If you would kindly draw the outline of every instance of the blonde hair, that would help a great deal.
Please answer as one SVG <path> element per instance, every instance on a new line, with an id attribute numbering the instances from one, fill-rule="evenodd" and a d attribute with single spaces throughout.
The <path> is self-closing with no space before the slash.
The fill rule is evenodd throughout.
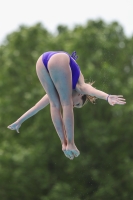
<path id="1" fill-rule="evenodd" d="M 89 101 L 93 104 L 95 104 L 97 98 L 94 96 L 86 95 L 84 95 L 82 96 L 83 104 L 84 105 Z M 88 84 L 92 85 L 96 82 L 88 82 Z"/>

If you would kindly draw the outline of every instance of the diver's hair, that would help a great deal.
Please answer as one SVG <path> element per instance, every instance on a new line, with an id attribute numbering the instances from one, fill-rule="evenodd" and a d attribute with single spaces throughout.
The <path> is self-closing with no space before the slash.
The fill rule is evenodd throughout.
<path id="1" fill-rule="evenodd" d="M 82 96 L 83 104 L 84 105 L 89 101 L 93 104 L 95 104 L 95 102 L 97 98 L 93 96 L 88 95 L 84 95 Z M 87 84 L 93 85 L 94 83 L 95 82 L 90 82 Z"/>

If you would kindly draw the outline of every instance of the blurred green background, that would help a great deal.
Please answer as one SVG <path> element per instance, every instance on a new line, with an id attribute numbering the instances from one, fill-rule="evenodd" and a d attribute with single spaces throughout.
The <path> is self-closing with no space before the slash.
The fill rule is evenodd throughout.
<path id="1" fill-rule="evenodd" d="M 53 35 L 44 28 L 42 24 L 38 23 L 31 27 L 25 26 L 20 26 L 18 30 L 8 35 L 0 47 L 0 61 L 1 65 L 0 76 L 0 200 L 103 200 L 133 200 L 133 154 L 132 150 L 133 146 L 132 136 L 133 130 L 132 126 L 133 116 L 132 92 L 133 82 L 133 37 L 127 37 L 124 32 L 123 27 L 117 22 L 106 23 L 101 20 L 94 21 L 90 20 L 84 26 L 79 25 L 70 30 L 67 26 L 58 25 L 57 30 L 57 35 Z M 95 81 L 94 87 L 110 94 L 122 94 L 126 98 L 127 104 L 123 106 L 117 106 L 112 107 L 105 101 L 99 99 L 95 105 L 89 103 L 81 109 L 74 109 L 75 121 L 75 142 L 81 153 L 79 157 L 71 161 L 65 157 L 62 151 L 60 142 L 52 123 L 48 106 L 36 115 L 29 119 L 20 127 L 20 134 L 5 128 L 16 120 L 26 111 L 42 98 L 45 93 L 36 75 L 35 65 L 38 58 L 42 53 L 50 50 L 62 50 L 71 53 L 75 50 L 79 56 L 78 63 L 84 76 L 87 81 Z"/>

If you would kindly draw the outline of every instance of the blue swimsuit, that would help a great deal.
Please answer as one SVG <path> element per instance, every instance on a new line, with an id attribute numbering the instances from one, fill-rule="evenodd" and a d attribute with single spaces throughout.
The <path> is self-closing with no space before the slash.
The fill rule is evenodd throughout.
<path id="1" fill-rule="evenodd" d="M 70 59 L 70 66 L 72 74 L 72 88 L 75 89 L 76 87 L 76 85 L 78 81 L 80 74 L 80 68 L 76 62 L 75 61 L 76 58 L 75 58 L 70 55 L 66 52 L 62 51 L 48 51 L 50 52 L 46 52 L 42 55 L 42 59 L 43 63 L 47 70 L 48 70 L 48 65 L 47 67 L 48 62 L 52 55 L 56 54 L 57 53 L 63 52 L 67 54 L 68 55 L 69 55 Z"/>

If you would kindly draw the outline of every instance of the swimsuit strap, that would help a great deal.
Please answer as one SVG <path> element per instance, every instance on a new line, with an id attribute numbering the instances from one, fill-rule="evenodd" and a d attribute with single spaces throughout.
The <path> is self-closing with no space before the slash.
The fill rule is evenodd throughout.
<path id="1" fill-rule="evenodd" d="M 78 58 L 77 53 L 76 55 L 76 51 L 74 51 L 73 53 L 72 51 L 71 57 L 75 60 L 79 59 Z"/>

